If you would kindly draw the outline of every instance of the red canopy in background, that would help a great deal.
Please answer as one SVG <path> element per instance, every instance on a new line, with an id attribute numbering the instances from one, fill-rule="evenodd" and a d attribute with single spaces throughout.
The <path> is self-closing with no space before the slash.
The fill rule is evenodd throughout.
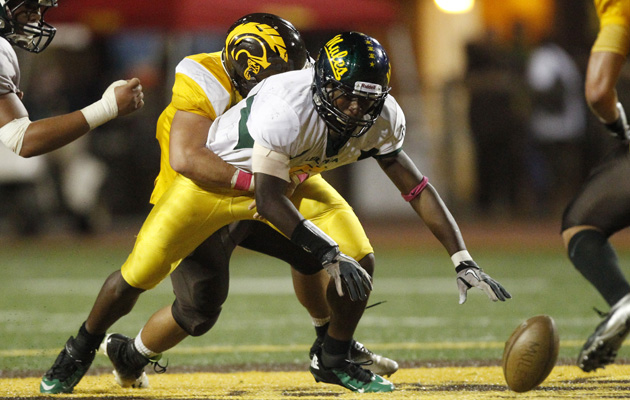
<path id="1" fill-rule="evenodd" d="M 398 9 L 398 2 L 390 0 L 256 0 L 178 0 L 174 1 L 156 0 L 64 0 L 59 2 L 58 8 L 50 11 L 46 18 L 50 22 L 82 22 L 98 33 L 110 33 L 125 28 L 150 28 L 170 31 L 225 30 L 239 17 L 254 12 L 268 12 L 276 14 L 291 21 L 300 30 L 352 29 L 373 26 L 381 28 L 394 22 Z"/>

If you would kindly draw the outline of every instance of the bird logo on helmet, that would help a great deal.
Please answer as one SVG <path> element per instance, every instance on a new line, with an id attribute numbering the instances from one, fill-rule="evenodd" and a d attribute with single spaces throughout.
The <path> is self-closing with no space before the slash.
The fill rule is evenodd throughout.
<path id="1" fill-rule="evenodd" d="M 235 87 L 243 97 L 258 83 L 263 79 L 277 73 L 304 68 L 309 59 L 308 52 L 299 32 L 287 21 L 272 14 L 257 13 L 247 15 L 239 20 L 229 29 L 226 40 L 226 44 L 222 54 L 223 63 Z"/>
<path id="2" fill-rule="evenodd" d="M 330 129 L 344 136 L 357 137 L 363 135 L 375 122 L 381 112 L 390 89 L 389 85 L 391 69 L 389 59 L 386 52 L 376 39 L 358 32 L 346 32 L 337 35 L 327 42 L 321 50 L 314 69 L 314 81 L 312 87 L 314 104 L 318 113 L 324 120 Z M 335 106 L 335 100 L 341 96 L 346 96 L 359 99 L 363 109 L 363 115 L 359 118 L 346 115 Z"/>
<path id="3" fill-rule="evenodd" d="M 34 53 L 39 53 L 49 46 L 55 35 L 56 29 L 44 21 L 44 15 L 51 7 L 57 7 L 57 0 L 0 0 L 0 34 L 13 45 Z"/>
<path id="4" fill-rule="evenodd" d="M 250 80 L 261 71 L 269 67 L 272 63 L 268 60 L 267 47 L 286 63 L 288 60 L 286 45 L 283 39 L 275 29 L 265 24 L 251 22 L 239 26 L 229 34 L 227 40 L 230 51 L 229 58 L 237 60 L 242 56 L 246 58 L 247 66 L 243 72 L 245 79 Z M 244 46 L 242 42 L 247 42 L 249 46 Z M 258 34 L 253 34 L 254 31 L 258 31 Z"/>

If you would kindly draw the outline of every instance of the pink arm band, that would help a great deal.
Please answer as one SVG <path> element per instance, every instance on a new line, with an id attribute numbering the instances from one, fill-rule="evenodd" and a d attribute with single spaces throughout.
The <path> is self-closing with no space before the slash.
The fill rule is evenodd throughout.
<path id="1" fill-rule="evenodd" d="M 232 179 L 232 188 L 237 190 L 250 191 L 251 189 L 251 185 L 253 176 L 254 175 L 238 169 Z"/>
<path id="2" fill-rule="evenodd" d="M 409 202 L 418 196 L 426 186 L 428 183 L 428 179 L 425 175 L 420 183 L 409 192 L 409 194 L 404 194 L 400 193 L 405 201 Z"/>

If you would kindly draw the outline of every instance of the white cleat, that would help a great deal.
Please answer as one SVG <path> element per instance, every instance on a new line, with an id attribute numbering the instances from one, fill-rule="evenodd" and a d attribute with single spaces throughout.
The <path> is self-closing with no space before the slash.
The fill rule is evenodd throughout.
<path id="1" fill-rule="evenodd" d="M 608 315 L 597 327 L 595 331 L 588 339 L 584 345 L 578 357 L 577 363 L 580 368 L 586 372 L 590 372 L 599 368 L 603 368 L 607 365 L 613 363 L 622 344 L 630 332 L 630 293 L 616 303 L 611 309 Z"/>
<path id="2" fill-rule="evenodd" d="M 361 343 L 357 341 L 353 341 L 350 353 L 352 361 L 362 364 L 362 367 L 369 370 L 378 375 L 385 376 L 389 376 L 393 374 L 398 370 L 399 366 L 397 362 L 388 358 L 374 353 L 368 349 Z"/>

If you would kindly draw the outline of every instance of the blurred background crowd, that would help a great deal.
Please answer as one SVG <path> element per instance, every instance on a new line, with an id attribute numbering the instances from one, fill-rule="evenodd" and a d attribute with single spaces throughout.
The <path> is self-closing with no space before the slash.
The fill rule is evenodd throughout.
<path id="1" fill-rule="evenodd" d="M 79 109 L 97 99 L 112 79 L 140 77 L 145 93 L 146 107 L 133 115 L 110 122 L 71 145 L 44 156 L 24 160 L 0 146 L 0 234 L 31 235 L 55 232 L 97 233 L 113 229 L 118 221 L 142 221 L 149 209 L 148 199 L 159 168 L 159 146 L 154 137 L 157 118 L 169 101 L 176 63 L 187 55 L 221 50 L 228 27 L 241 16 L 253 12 L 271 12 L 289 20 L 302 32 L 312 56 L 335 33 L 355 29 L 375 37 L 387 48 L 392 64 L 392 93 L 401 105 L 407 117 L 406 151 L 440 192 L 458 220 L 512 220 L 553 219 L 559 222 L 563 209 L 588 172 L 613 141 L 588 111 L 584 98 L 584 76 L 590 48 L 597 34 L 598 22 L 592 0 L 272 0 L 259 1 L 181 0 L 177 1 L 63 0 L 45 16 L 58 32 L 50 48 L 38 55 L 17 51 L 22 69 L 21 89 L 25 92 L 24 102 L 34 120 Z M 366 161 L 326 173 L 325 177 L 349 200 L 362 220 L 402 220 L 414 214 L 374 162 Z M 617 88 L 621 102 L 628 104 L 629 71 L 624 70 Z"/>

